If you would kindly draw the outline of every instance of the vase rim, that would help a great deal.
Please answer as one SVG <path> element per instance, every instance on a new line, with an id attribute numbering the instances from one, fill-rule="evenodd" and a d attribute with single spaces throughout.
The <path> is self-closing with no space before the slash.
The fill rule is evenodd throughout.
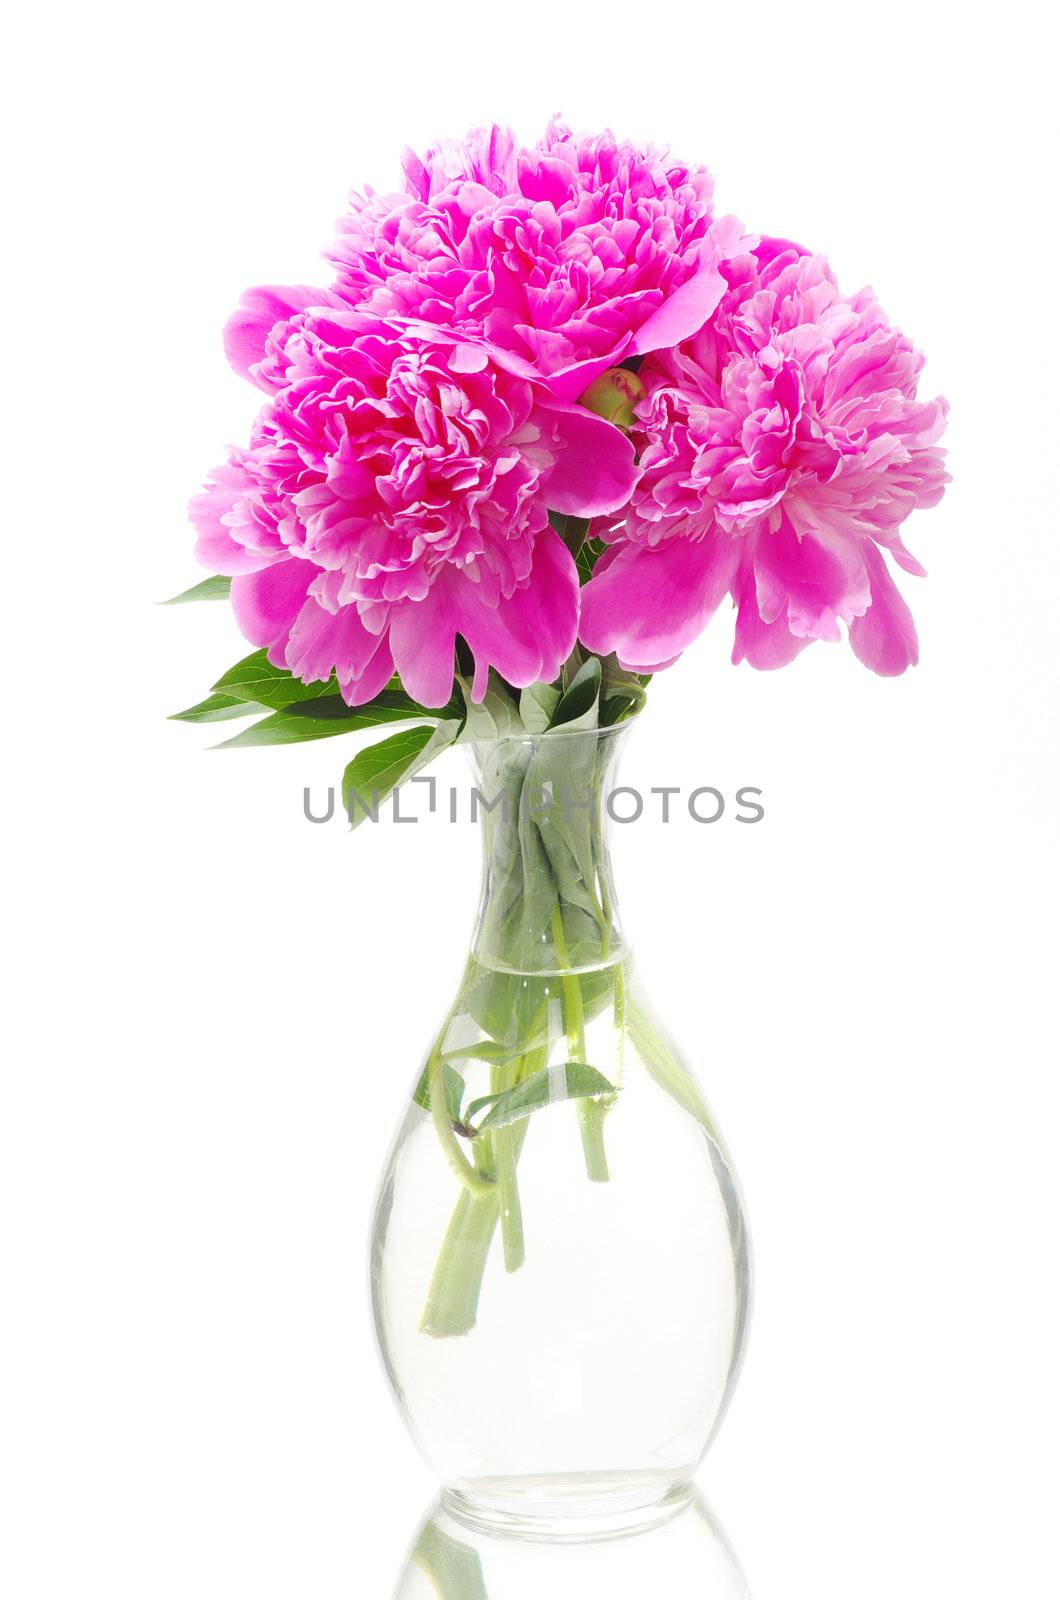
<path id="1" fill-rule="evenodd" d="M 537 732 L 525 731 L 468 740 L 467 745 L 473 749 L 495 749 L 503 745 L 538 745 L 546 741 L 580 738 L 590 740 L 608 739 L 628 732 L 636 718 L 630 717 L 606 727 L 586 728 L 556 728 Z"/>

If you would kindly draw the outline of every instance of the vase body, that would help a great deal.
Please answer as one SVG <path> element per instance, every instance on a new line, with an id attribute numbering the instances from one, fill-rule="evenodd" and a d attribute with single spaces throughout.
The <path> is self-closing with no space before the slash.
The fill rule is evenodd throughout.
<path id="1" fill-rule="evenodd" d="M 626 728 L 511 737 L 475 747 L 483 809 L 484 877 L 479 919 L 463 981 L 412 1092 L 381 1186 L 372 1245 L 372 1302 L 383 1359 L 410 1427 L 426 1459 L 465 1511 L 499 1526 L 635 1518 L 688 1482 L 718 1425 L 738 1371 L 751 1288 L 747 1237 L 734 1173 L 697 1081 L 650 1010 L 618 921 L 607 844 L 607 801 Z"/>

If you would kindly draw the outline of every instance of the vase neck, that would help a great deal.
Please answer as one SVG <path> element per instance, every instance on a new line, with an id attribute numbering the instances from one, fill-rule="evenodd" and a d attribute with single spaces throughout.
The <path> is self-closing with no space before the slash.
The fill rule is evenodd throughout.
<path id="1" fill-rule="evenodd" d="M 612 728 L 518 736 L 473 745 L 476 783 L 472 802 L 480 823 L 483 845 L 482 892 L 472 951 L 480 964 L 534 974 L 580 970 L 619 960 L 627 953 L 618 917 L 610 854 L 608 799 L 629 725 Z"/>

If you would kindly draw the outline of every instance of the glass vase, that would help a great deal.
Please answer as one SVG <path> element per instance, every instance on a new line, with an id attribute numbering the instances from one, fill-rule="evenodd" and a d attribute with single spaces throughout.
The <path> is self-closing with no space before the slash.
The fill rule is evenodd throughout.
<path id="1" fill-rule="evenodd" d="M 483 846 L 483 880 L 478 920 L 463 978 L 412 1091 L 381 1185 L 371 1245 L 374 1316 L 383 1359 L 411 1431 L 457 1513 L 493 1527 L 538 1530 L 635 1524 L 680 1502 L 723 1414 L 737 1374 L 747 1325 L 750 1282 L 748 1239 L 733 1169 L 700 1087 L 653 1013 L 640 986 L 618 914 L 609 850 L 609 799 L 627 724 L 507 737 L 472 745 Z"/>

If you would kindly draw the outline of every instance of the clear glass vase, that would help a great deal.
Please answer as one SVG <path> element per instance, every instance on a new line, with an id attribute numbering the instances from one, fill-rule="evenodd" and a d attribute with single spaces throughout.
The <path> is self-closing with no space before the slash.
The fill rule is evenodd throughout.
<path id="1" fill-rule="evenodd" d="M 512 736 L 472 746 L 485 857 L 480 912 L 464 977 L 414 1088 L 382 1182 L 373 1232 L 372 1287 L 376 1327 L 387 1370 L 413 1434 L 461 1515 L 511 1529 L 635 1522 L 680 1497 L 723 1415 L 738 1369 L 747 1323 L 750 1277 L 747 1235 L 733 1169 L 697 1082 L 657 1021 L 640 988 L 618 917 L 608 846 L 608 798 L 630 723 L 615 727 Z"/>

